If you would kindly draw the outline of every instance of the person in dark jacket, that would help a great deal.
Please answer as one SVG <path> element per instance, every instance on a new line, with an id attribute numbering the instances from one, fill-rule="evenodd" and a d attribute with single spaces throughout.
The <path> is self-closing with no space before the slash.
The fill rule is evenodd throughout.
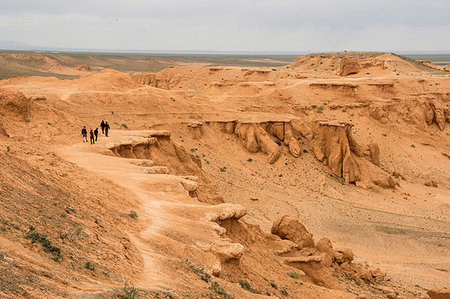
<path id="1" fill-rule="evenodd" d="M 105 124 L 105 136 L 108 137 L 108 133 L 110 129 L 110 127 L 107 121 Z"/>
<path id="2" fill-rule="evenodd" d="M 102 120 L 100 126 L 101 126 L 102 134 L 104 134 L 105 127 L 105 123 L 104 120 Z"/>
<path id="3" fill-rule="evenodd" d="M 98 137 L 98 126 L 94 131 L 95 141 L 97 141 Z"/>
<path id="4" fill-rule="evenodd" d="M 95 144 L 95 139 L 93 130 L 91 128 L 90 133 L 90 144 Z"/>
<path id="5" fill-rule="evenodd" d="M 82 129 L 82 131 L 81 131 L 83 139 L 83 143 L 86 142 L 88 142 L 87 137 L 87 130 L 85 125 Z"/>

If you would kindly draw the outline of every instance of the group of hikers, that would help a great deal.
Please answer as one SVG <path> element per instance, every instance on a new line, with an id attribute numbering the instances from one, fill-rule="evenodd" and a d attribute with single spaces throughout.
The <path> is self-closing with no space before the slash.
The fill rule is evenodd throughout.
<path id="1" fill-rule="evenodd" d="M 95 144 L 98 138 L 98 127 L 94 130 L 90 129 L 90 133 L 89 131 L 90 137 L 90 144 Z M 110 129 L 109 123 L 102 120 L 100 125 L 102 132 L 103 135 L 104 133 L 106 137 L 108 137 L 108 133 Z M 87 135 L 87 130 L 85 125 L 82 129 L 81 133 L 83 138 L 83 143 L 86 142 L 88 142 Z"/>

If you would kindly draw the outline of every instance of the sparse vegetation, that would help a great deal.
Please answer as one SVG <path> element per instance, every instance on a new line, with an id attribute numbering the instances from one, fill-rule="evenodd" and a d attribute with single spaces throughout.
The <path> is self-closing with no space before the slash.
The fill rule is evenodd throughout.
<path id="1" fill-rule="evenodd" d="M 226 167 L 221 167 L 219 168 L 221 172 L 225 172 L 226 171 Z"/>
<path id="2" fill-rule="evenodd" d="M 123 299 L 135 299 L 139 292 L 137 288 L 136 288 L 132 285 L 128 285 L 128 281 L 125 281 L 124 286 L 121 290 L 121 293 L 118 294 L 118 298 Z"/>
<path id="3" fill-rule="evenodd" d="M 87 263 L 86 261 L 84 268 L 89 270 L 94 271 L 95 269 L 92 263 L 88 261 Z"/>
<path id="4" fill-rule="evenodd" d="M 282 295 L 287 296 L 288 296 L 287 288 L 285 287 L 284 287 L 280 290 Z"/>
<path id="5" fill-rule="evenodd" d="M 251 162 L 254 160 L 251 158 L 250 158 L 246 161 Z"/>
<path id="6" fill-rule="evenodd" d="M 277 283 L 276 285 L 274 282 L 270 282 L 271 287 L 275 289 L 278 289 Z"/>
<path id="7" fill-rule="evenodd" d="M 299 279 L 300 277 L 299 273 L 295 271 L 291 271 L 293 272 L 288 272 L 287 275 L 292 278 L 295 279 Z"/>
<path id="8" fill-rule="evenodd" d="M 325 106 L 319 106 L 316 111 L 318 113 L 323 113 L 324 107 Z"/>
<path id="9" fill-rule="evenodd" d="M 234 297 L 226 292 L 226 291 L 223 287 L 222 288 L 218 282 L 212 281 L 210 287 L 208 288 L 218 294 L 223 296 L 223 298 L 228 299 L 233 299 Z"/>
<path id="10" fill-rule="evenodd" d="M 194 272 L 196 274 L 204 281 L 208 283 L 211 281 L 211 275 L 205 272 L 203 268 L 199 267 L 198 267 L 187 259 L 185 261 L 190 270 Z"/>
<path id="11" fill-rule="evenodd" d="M 61 249 L 59 247 L 55 246 L 47 239 L 47 235 L 36 232 L 35 232 L 33 228 L 30 233 L 28 233 L 25 237 L 26 239 L 30 239 L 32 243 L 33 244 L 37 242 L 40 243 L 44 251 L 53 255 L 53 260 L 58 261 L 60 261 L 62 257 L 61 253 Z"/>
<path id="12" fill-rule="evenodd" d="M 259 290 L 253 289 L 248 281 L 244 280 L 239 280 L 238 282 L 240 286 L 244 289 L 256 294 L 261 294 L 263 293 Z"/>
<path id="13" fill-rule="evenodd" d="M 136 220 L 137 218 L 138 220 L 138 216 L 136 211 L 132 210 L 131 210 L 129 214 L 130 217 Z"/>

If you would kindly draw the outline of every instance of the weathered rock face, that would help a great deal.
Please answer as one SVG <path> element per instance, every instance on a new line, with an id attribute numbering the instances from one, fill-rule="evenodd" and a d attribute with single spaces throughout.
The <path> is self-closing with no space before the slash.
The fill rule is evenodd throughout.
<path id="1" fill-rule="evenodd" d="M 347 76 L 352 74 L 356 74 L 359 72 L 360 68 L 360 67 L 357 60 L 353 58 L 342 58 L 341 61 L 340 66 L 340 70 L 339 75 L 342 76 Z"/>
<path id="2" fill-rule="evenodd" d="M 148 73 L 134 74 L 133 73 L 132 78 L 137 82 L 144 85 L 152 85 L 152 86 L 156 85 L 156 77 L 155 73 L 147 72 Z"/>
<path id="3" fill-rule="evenodd" d="M 334 175 L 343 178 L 346 183 L 355 182 L 361 179 L 361 171 L 358 162 L 354 159 L 353 154 L 361 155 L 361 150 L 351 135 L 351 129 L 352 125 L 344 123 L 332 122 L 321 122 L 317 124 L 316 134 L 311 142 L 313 152 L 317 159 L 322 162 L 330 168 Z"/>
<path id="4" fill-rule="evenodd" d="M 313 247 L 314 245 L 313 236 L 307 231 L 305 227 L 298 219 L 292 218 L 288 216 L 283 216 L 274 222 L 270 233 L 277 235 L 281 238 L 290 240 L 298 245 L 300 249 L 304 247 Z"/>
<path id="5" fill-rule="evenodd" d="M 380 166 L 380 150 L 378 144 L 374 143 L 368 145 L 369 155 L 370 161 L 374 164 L 378 166 Z"/>
<path id="6" fill-rule="evenodd" d="M 288 147 L 291 154 L 295 157 L 299 157 L 301 152 L 300 147 L 297 140 L 295 131 L 290 124 L 290 121 L 286 122 L 253 122 L 255 123 L 247 122 L 232 121 L 228 122 L 221 122 L 217 123 L 221 131 L 225 133 L 237 135 L 242 142 L 244 146 L 248 151 L 253 153 L 261 151 L 267 154 L 269 163 L 274 163 L 279 158 L 281 151 L 280 145 L 283 140 Z M 273 140 L 278 140 L 279 145 Z"/>
<path id="7" fill-rule="evenodd" d="M 0 89 L 0 115 L 6 116 L 9 115 L 17 116 L 23 118 L 28 118 L 31 111 L 32 101 L 28 98 L 22 93 L 20 92 L 7 89 Z"/>
<path id="8" fill-rule="evenodd" d="M 444 102 L 438 99 L 430 98 L 420 98 L 415 101 L 399 102 L 376 102 L 371 104 L 369 108 L 369 115 L 381 123 L 386 124 L 397 121 L 402 118 L 405 122 L 413 124 L 421 128 L 425 128 L 434 124 L 441 130 L 445 130 L 446 123 L 450 122 L 450 110 Z"/>

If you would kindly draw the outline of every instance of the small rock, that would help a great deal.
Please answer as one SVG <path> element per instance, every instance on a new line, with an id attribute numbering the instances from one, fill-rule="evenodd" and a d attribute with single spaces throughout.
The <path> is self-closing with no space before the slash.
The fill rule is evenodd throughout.
<path id="1" fill-rule="evenodd" d="M 396 299 L 397 298 L 397 294 L 395 293 L 388 293 L 387 295 L 386 293 L 386 298 L 391 299 Z"/>
<path id="2" fill-rule="evenodd" d="M 145 171 L 145 173 L 150 174 L 168 174 L 169 172 L 169 168 L 165 166 L 154 166 L 147 168 Z"/>
<path id="3" fill-rule="evenodd" d="M 428 180 L 425 184 L 425 186 L 434 187 L 438 187 L 438 183 L 434 180 Z"/>

